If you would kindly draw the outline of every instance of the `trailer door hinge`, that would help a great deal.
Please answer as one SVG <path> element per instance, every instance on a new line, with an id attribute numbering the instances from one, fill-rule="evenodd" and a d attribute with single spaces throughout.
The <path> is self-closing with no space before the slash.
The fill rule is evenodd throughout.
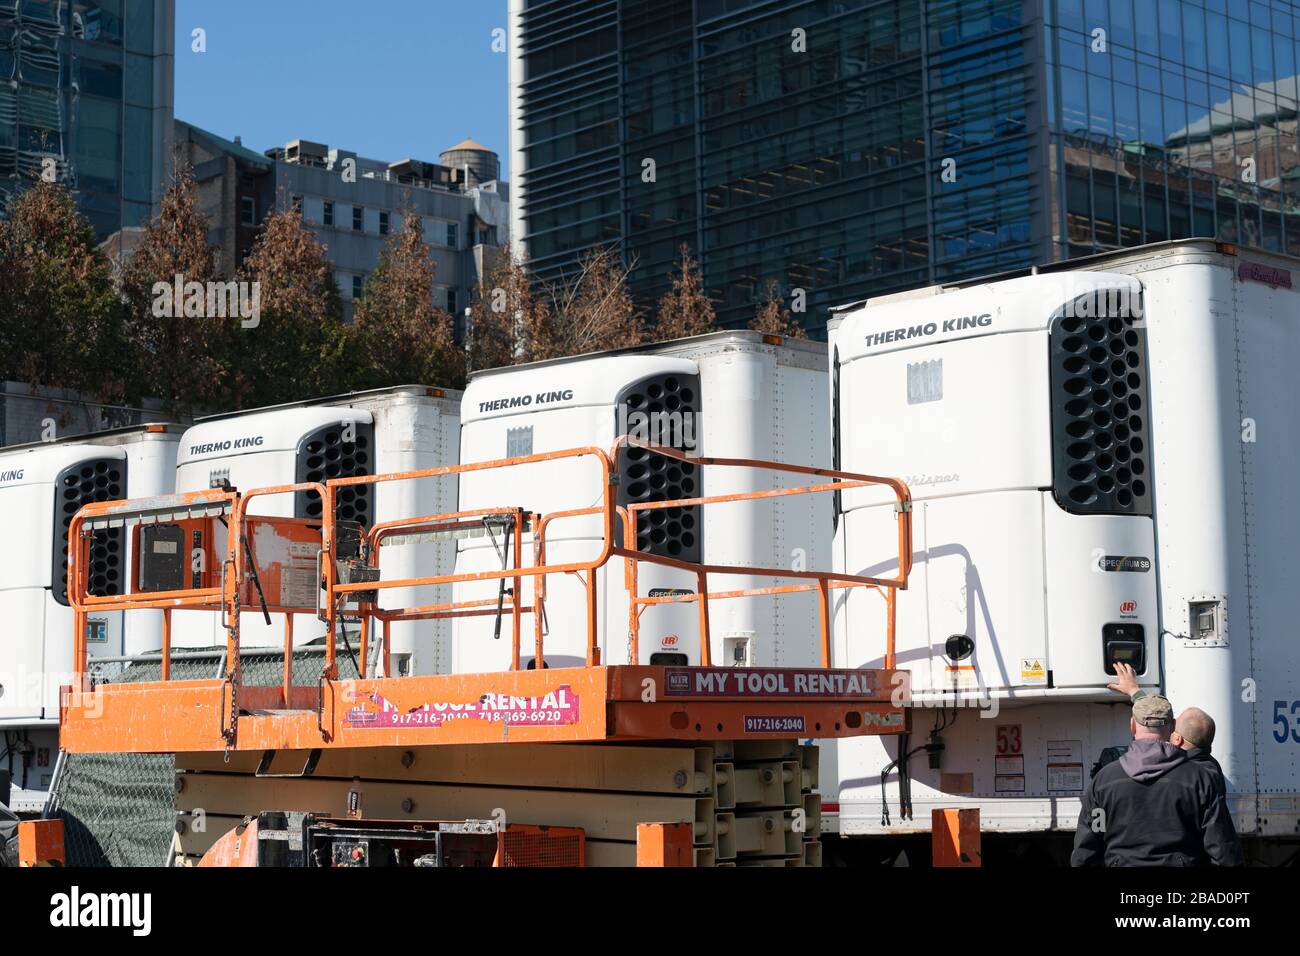
<path id="1" fill-rule="evenodd" d="M 895 511 L 898 513 L 910 513 L 913 509 L 913 502 L 910 500 L 897 502 L 895 504 Z"/>

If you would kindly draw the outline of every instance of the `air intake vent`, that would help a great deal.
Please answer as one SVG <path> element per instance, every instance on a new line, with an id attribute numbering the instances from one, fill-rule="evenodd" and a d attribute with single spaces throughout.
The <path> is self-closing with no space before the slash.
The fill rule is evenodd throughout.
<path id="1" fill-rule="evenodd" d="M 84 461 L 66 468 L 58 475 L 55 485 L 55 497 L 52 593 L 58 603 L 67 606 L 67 565 L 69 549 L 68 532 L 72 517 L 86 504 L 124 499 L 126 492 L 126 460 L 105 458 Z M 118 528 L 93 532 L 89 555 L 88 594 L 96 596 L 111 596 L 123 593 L 124 560 L 124 529 Z"/>
<path id="2" fill-rule="evenodd" d="M 1150 515 L 1150 452 L 1145 331 L 1137 324 L 1128 297 L 1112 293 L 1089 294 L 1088 300 L 1121 299 L 1099 310 L 1103 314 L 1081 316 L 1083 299 L 1053 319 L 1050 338 L 1055 499 L 1064 510 L 1077 514 L 1109 514 Z"/>
<path id="3" fill-rule="evenodd" d="M 373 427 L 370 423 L 332 424 L 307 435 L 300 441 L 297 452 L 297 482 L 322 482 L 329 479 L 373 474 Z M 373 485 L 360 485 L 341 489 L 336 492 L 336 519 L 356 522 L 368 528 L 373 522 Z M 295 512 L 297 517 L 320 518 L 322 514 L 320 496 L 314 492 L 301 492 L 296 495 Z"/>
<path id="4" fill-rule="evenodd" d="M 700 391 L 698 375 L 662 375 L 648 378 L 627 387 L 618 398 L 626 420 L 619 423 L 627 432 L 655 443 L 694 452 L 698 436 Z M 702 494 L 697 467 L 632 446 L 620 449 L 618 503 L 651 502 L 696 497 Z M 701 518 L 699 505 L 682 508 L 657 509 L 638 514 L 638 550 L 692 562 L 701 561 Z"/>

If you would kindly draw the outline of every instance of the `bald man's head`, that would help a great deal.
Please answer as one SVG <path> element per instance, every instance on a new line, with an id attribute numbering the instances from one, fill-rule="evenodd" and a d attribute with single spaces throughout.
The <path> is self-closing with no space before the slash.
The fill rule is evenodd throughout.
<path id="1" fill-rule="evenodd" d="M 1199 708 L 1189 707 L 1179 714 L 1176 720 L 1175 731 L 1181 738 L 1180 746 L 1184 749 L 1200 748 L 1209 752 L 1215 735 L 1215 723 L 1209 715 Z"/>

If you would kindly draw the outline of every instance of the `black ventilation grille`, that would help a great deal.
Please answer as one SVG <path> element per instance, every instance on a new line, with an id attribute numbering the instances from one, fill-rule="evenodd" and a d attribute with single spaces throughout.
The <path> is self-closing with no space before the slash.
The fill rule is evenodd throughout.
<path id="1" fill-rule="evenodd" d="M 1077 514 L 1151 515 L 1150 452 L 1145 329 L 1140 327 L 1140 300 L 1099 292 L 1077 301 L 1053 320 L 1050 336 L 1054 478 L 1054 496 L 1065 511 Z M 1084 309 L 1085 303 L 1118 298 L 1106 308 Z"/>
<path id="2" fill-rule="evenodd" d="M 323 482 L 329 479 L 373 474 L 373 426 L 368 423 L 334 423 L 307 435 L 300 441 L 297 452 L 297 482 Z M 355 521 L 368 528 L 373 522 L 373 485 L 359 485 L 340 489 L 336 493 L 336 520 Z M 322 513 L 321 497 L 315 492 L 301 492 L 296 495 L 295 512 L 296 517 L 320 518 Z"/>
<path id="3" fill-rule="evenodd" d="M 58 604 L 68 605 L 67 590 L 68 581 L 69 525 L 76 512 L 89 503 L 124 499 L 126 492 L 126 460 L 104 458 L 87 460 L 65 468 L 56 478 L 55 486 L 52 593 Z M 92 596 L 111 596 L 123 593 L 124 562 L 124 528 L 93 531 L 90 548 L 87 590 Z"/>
<path id="4" fill-rule="evenodd" d="M 628 386 L 619 396 L 620 428 L 626 433 L 644 436 L 651 442 L 695 452 L 698 441 L 700 391 L 698 375 L 673 375 L 653 376 Z M 696 497 L 702 494 L 699 470 L 695 466 L 632 446 L 620 449 L 618 503 L 651 502 Z M 638 514 L 636 549 L 689 562 L 700 562 L 702 525 L 699 505 L 681 508 L 657 509 Z"/>

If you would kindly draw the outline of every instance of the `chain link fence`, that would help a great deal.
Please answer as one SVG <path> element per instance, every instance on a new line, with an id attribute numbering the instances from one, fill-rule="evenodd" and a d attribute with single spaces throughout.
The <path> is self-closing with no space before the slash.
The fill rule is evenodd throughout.
<path id="1" fill-rule="evenodd" d="M 119 754 L 61 753 L 44 816 L 64 820 L 67 866 L 162 866 L 168 862 L 175 828 L 175 762 L 173 754 L 123 753 Z M 156 653 L 130 658 L 101 658 L 90 661 L 94 684 L 160 681 L 161 655 Z M 172 652 L 171 679 L 175 680 L 222 678 L 225 668 L 225 647 Z M 283 681 L 284 649 L 249 649 L 241 654 L 242 683 L 246 686 L 279 686 Z M 293 649 L 291 666 L 294 686 L 316 686 L 324 662 L 324 645 L 309 644 Z M 354 658 L 340 645 L 338 664 L 341 679 L 355 679 L 358 675 Z"/>

